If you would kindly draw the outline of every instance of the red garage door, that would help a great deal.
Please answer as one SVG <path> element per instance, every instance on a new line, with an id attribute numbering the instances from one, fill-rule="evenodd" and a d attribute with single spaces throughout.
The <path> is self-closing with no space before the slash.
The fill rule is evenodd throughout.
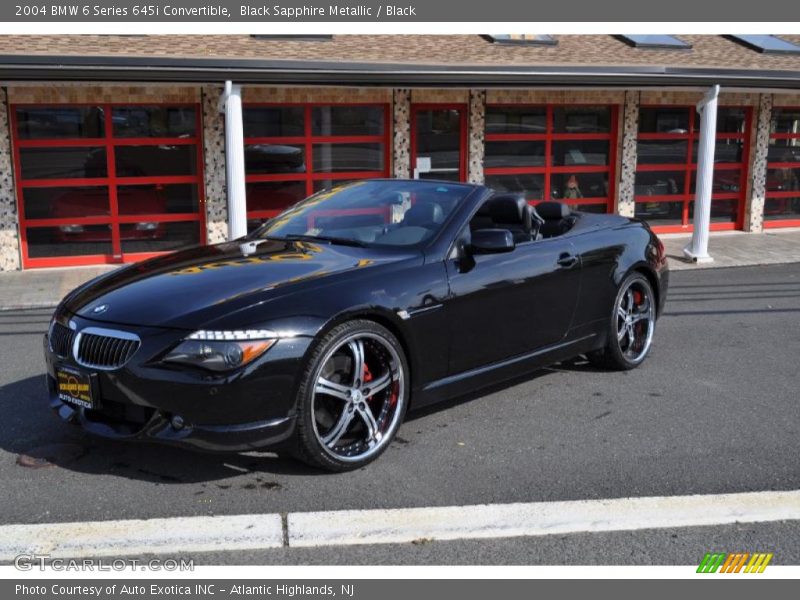
<path id="1" fill-rule="evenodd" d="M 485 180 L 487 185 L 499 191 L 523 193 L 529 201 L 555 200 L 567 203 L 577 210 L 606 213 L 613 210 L 616 159 L 617 107 L 605 105 L 487 105 L 486 110 L 485 135 Z"/>
<path id="2" fill-rule="evenodd" d="M 138 105 L 96 104 L 92 105 L 12 105 L 11 110 L 13 144 L 24 268 L 131 262 L 204 241 L 204 223 L 200 113 L 197 105 Z"/>
<path id="3" fill-rule="evenodd" d="M 318 191 L 351 181 L 389 176 L 390 162 L 390 121 L 388 104 L 289 104 L 249 103 L 244 106 L 245 167 L 246 171 L 248 228 L 252 229 L 302 199 Z"/>
<path id="4" fill-rule="evenodd" d="M 637 169 L 635 181 L 635 216 L 646 219 L 657 232 L 683 232 L 692 230 L 700 119 L 694 107 L 674 106 L 647 106 L 640 109 L 639 131 L 637 147 Z M 741 229 L 747 178 L 751 109 L 747 107 L 719 107 L 718 112 L 711 208 L 711 230 Z"/>
<path id="5" fill-rule="evenodd" d="M 768 168 L 766 176 L 766 197 L 764 213 L 764 228 L 780 227 L 800 227 L 800 107 L 773 107 L 768 157 Z"/>

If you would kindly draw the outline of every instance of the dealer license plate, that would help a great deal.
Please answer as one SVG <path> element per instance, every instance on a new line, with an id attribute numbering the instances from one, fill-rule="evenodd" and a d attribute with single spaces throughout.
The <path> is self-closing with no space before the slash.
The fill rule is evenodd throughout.
<path id="1" fill-rule="evenodd" d="M 57 366 L 56 369 L 56 382 L 58 398 L 62 401 L 72 405 L 90 409 L 95 408 L 92 396 L 92 383 L 90 375 L 68 367 Z"/>

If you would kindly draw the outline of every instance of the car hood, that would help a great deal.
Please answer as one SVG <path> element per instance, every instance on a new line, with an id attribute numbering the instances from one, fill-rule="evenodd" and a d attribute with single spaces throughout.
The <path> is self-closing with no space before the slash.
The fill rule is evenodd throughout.
<path id="1" fill-rule="evenodd" d="M 65 298 L 62 306 L 71 313 L 89 319 L 108 323 L 188 329 L 208 326 L 217 319 L 291 293 L 301 286 L 346 273 L 408 258 L 406 253 L 317 243 L 269 240 L 232 242 L 189 249 L 135 264 L 100 277 L 75 290 Z"/>

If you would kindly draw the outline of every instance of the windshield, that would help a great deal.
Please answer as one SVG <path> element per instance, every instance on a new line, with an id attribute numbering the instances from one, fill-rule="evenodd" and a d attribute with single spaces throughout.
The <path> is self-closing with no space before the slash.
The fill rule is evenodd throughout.
<path id="1" fill-rule="evenodd" d="M 252 233 L 250 238 L 291 239 L 307 239 L 362 246 L 420 246 L 437 235 L 447 218 L 461 201 L 474 189 L 468 185 L 402 180 L 365 180 L 350 183 L 314 194 L 274 218 Z"/>

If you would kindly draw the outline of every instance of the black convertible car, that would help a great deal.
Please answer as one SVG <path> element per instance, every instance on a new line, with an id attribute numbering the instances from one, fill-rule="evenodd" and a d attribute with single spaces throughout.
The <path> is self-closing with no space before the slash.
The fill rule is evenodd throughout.
<path id="1" fill-rule="evenodd" d="M 646 358 L 667 290 L 668 274 L 663 245 L 644 223 L 619 216 L 583 214 L 555 201 L 531 206 L 520 196 L 497 193 L 483 186 L 431 181 L 368 180 L 312 195 L 240 240 L 177 252 L 111 272 L 71 292 L 58 307 L 44 341 L 50 403 L 61 417 L 101 436 L 182 444 L 204 449 L 240 451 L 266 447 L 289 451 L 310 464 L 333 471 L 361 467 L 387 449 L 407 411 L 585 353 L 594 364 L 617 369 L 632 369 Z"/>

